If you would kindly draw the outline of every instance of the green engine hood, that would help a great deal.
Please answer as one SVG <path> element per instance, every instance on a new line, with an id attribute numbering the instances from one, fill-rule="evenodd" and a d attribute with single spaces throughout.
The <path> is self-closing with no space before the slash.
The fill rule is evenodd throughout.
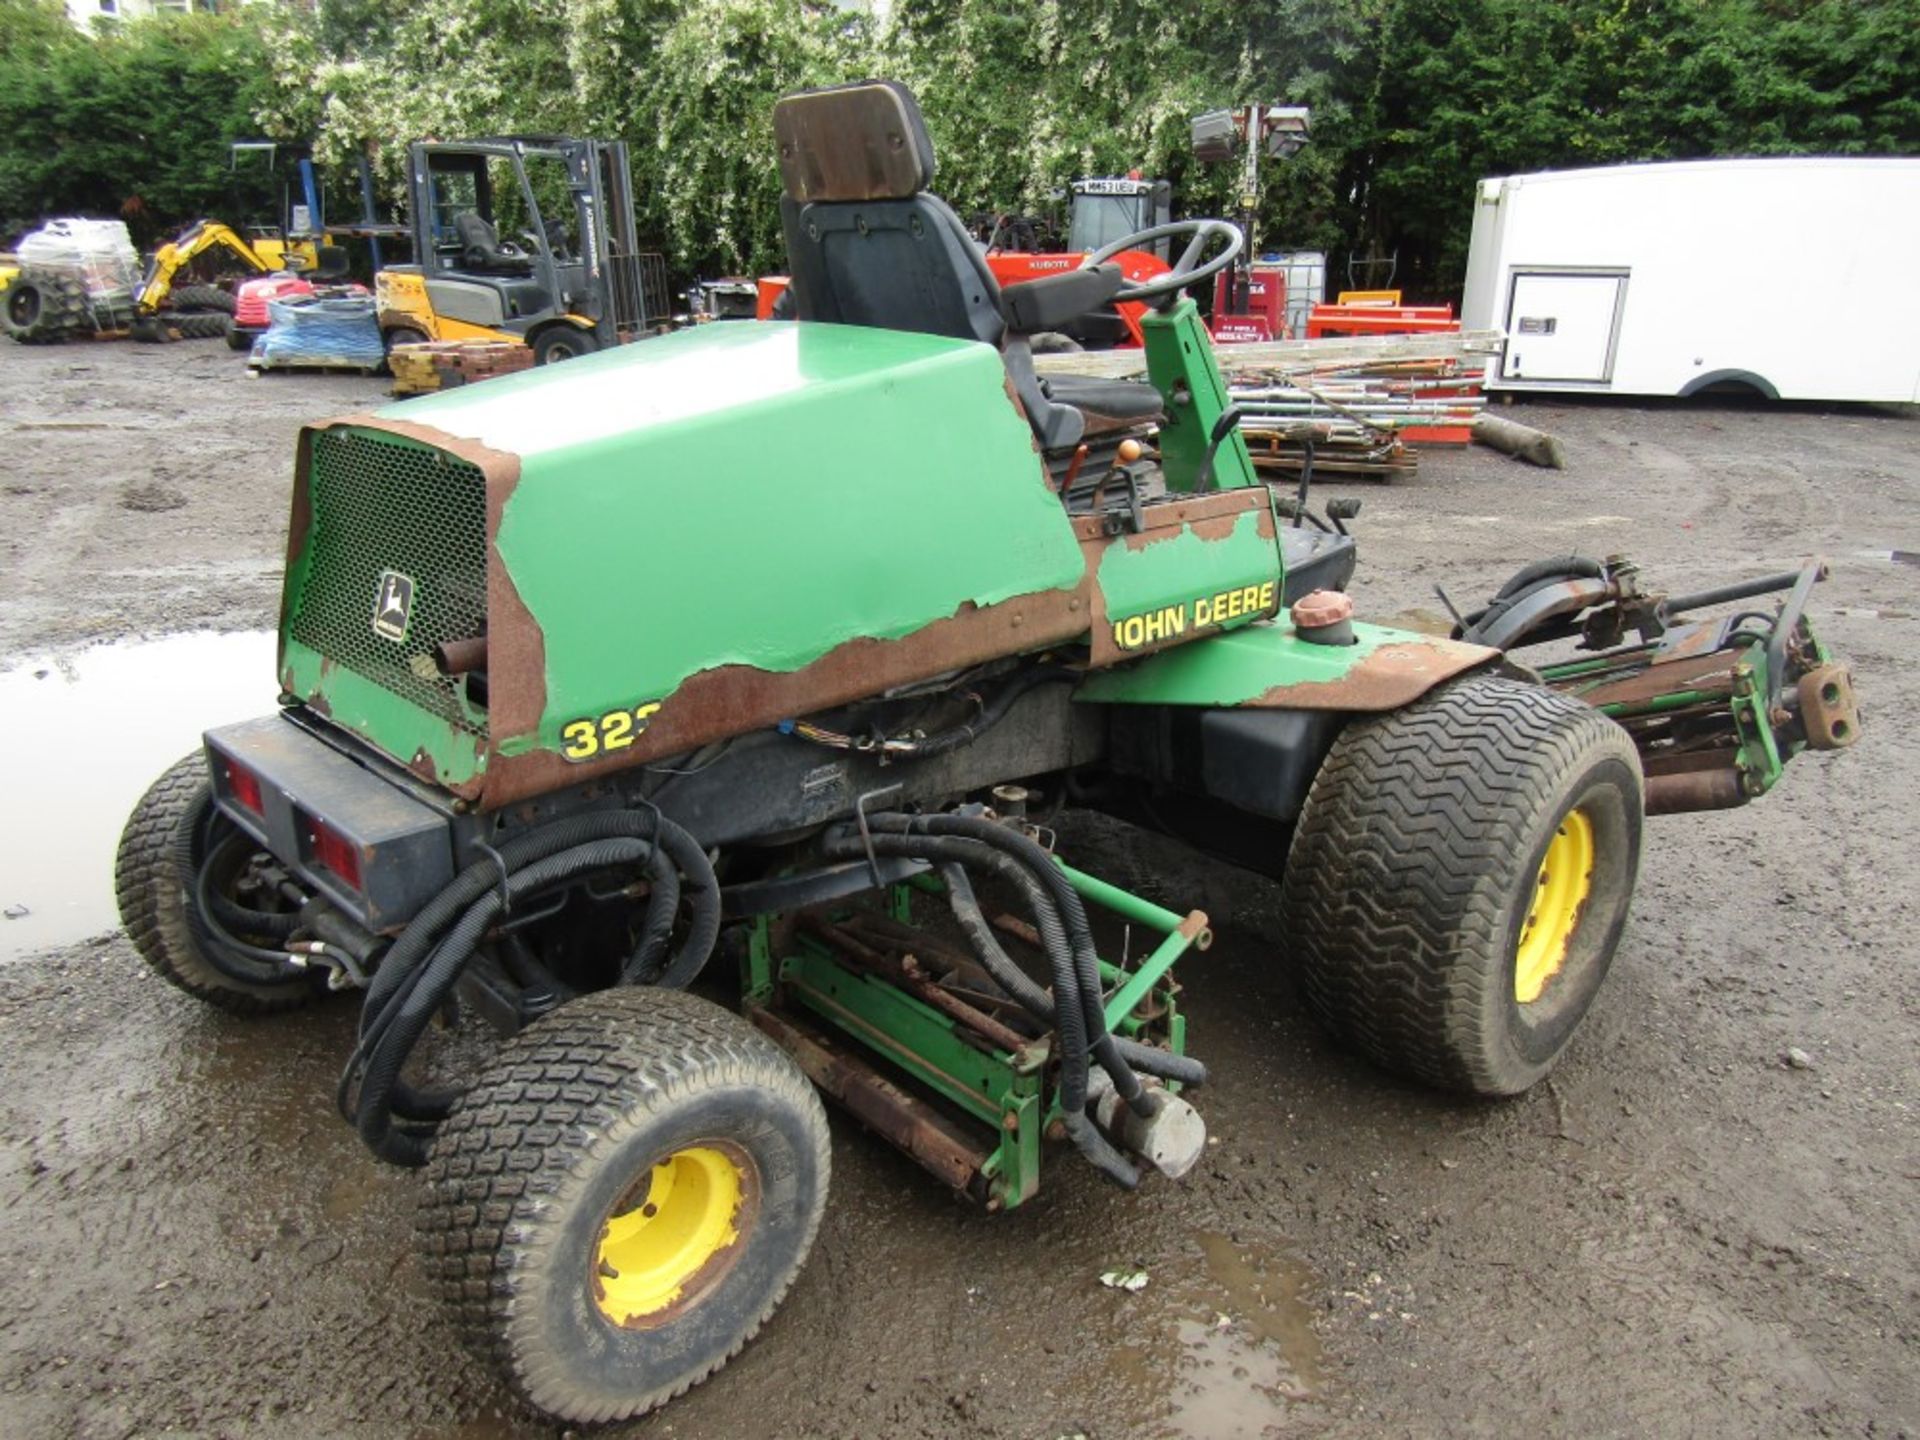
<path id="1" fill-rule="evenodd" d="M 287 619 L 296 618 L 323 568 L 306 563 L 313 536 L 329 532 L 328 494 L 356 492 L 346 483 L 307 488 L 319 434 L 348 426 L 360 441 L 456 456 L 485 475 L 487 712 L 464 738 L 430 713 L 400 714 L 351 664 L 283 633 L 282 682 L 432 779 L 492 804 L 869 694 L 890 685 L 1087 632 L 1083 547 L 1047 478 L 996 352 L 986 345 L 862 327 L 720 322 L 310 428 L 304 440 L 288 579 Z M 416 583 L 422 608 L 448 577 L 411 573 L 399 539 L 393 557 L 354 556 L 358 606 L 373 614 L 375 578 L 400 570 Z M 374 653 L 421 674 L 431 661 L 373 647 Z M 394 526 L 368 524 L 366 548 L 382 550 Z M 392 489 L 365 504 L 404 508 L 410 500 Z"/>

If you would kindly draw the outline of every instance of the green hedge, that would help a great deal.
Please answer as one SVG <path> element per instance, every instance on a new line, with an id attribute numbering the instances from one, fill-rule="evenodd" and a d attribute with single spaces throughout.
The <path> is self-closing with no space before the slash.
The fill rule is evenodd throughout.
<path id="1" fill-rule="evenodd" d="M 90 39 L 66 27 L 53 0 L 0 0 L 0 219 L 17 224 L 44 214 L 145 212 L 151 231 L 221 209 L 232 191 L 226 143 L 255 132 L 317 141 L 323 162 L 371 149 L 390 195 L 398 194 L 407 139 L 542 130 L 625 137 L 632 145 L 642 232 L 684 273 L 753 272 L 781 265 L 768 117 L 772 101 L 787 89 L 876 74 L 899 76 L 919 91 L 941 159 L 938 189 L 961 210 L 1044 209 L 1072 177 L 1140 168 L 1173 179 L 1180 213 L 1224 213 L 1234 203 L 1232 166 L 1198 166 L 1188 153 L 1188 119 L 1200 109 L 1258 99 L 1312 104 L 1314 142 L 1294 159 L 1267 167 L 1261 227 L 1264 242 L 1328 250 L 1337 284 L 1348 252 L 1399 252 L 1401 284 L 1426 296 L 1458 290 L 1476 178 L 1540 168 L 1753 153 L 1912 153 L 1920 150 L 1920 0 L 1185 0 L 1171 7 L 1055 0 L 894 0 L 884 20 L 797 0 L 327 0 L 132 23 Z"/>

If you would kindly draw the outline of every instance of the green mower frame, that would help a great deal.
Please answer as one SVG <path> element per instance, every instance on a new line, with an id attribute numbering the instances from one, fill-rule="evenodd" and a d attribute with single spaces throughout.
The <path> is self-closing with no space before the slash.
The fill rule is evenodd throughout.
<path id="1" fill-rule="evenodd" d="M 1239 235 L 1214 220 L 1161 227 L 1191 240 L 1171 274 L 1133 287 L 1106 265 L 998 291 L 951 213 L 927 192 L 933 157 L 911 95 L 870 82 L 787 98 L 775 111 L 798 320 L 699 329 L 306 428 L 296 461 L 274 715 L 222 728 L 153 786 L 126 827 L 116 869 L 122 914 L 140 954 L 168 981 L 235 1013 L 292 1010 L 329 989 L 366 992 L 339 1106 L 376 1156 L 426 1169 L 421 1255 L 464 1331 L 531 1405 L 572 1422 L 638 1415 L 718 1369 L 774 1310 L 808 1254 L 828 1189 L 824 1093 L 959 1194 L 994 1212 L 1026 1205 L 1069 1151 L 1124 1187 L 1188 1173 L 1206 1153 L 1176 962 L 1213 940 L 1206 915 L 1168 909 L 1064 863 L 1046 819 L 1062 802 L 1112 812 L 1281 877 L 1287 956 L 1311 1011 L 1376 1062 L 1419 1081 L 1482 1096 L 1521 1092 L 1561 1058 L 1604 977 L 1628 915 L 1645 812 L 1738 804 L 1769 789 L 1798 750 L 1850 745 L 1858 727 L 1848 678 L 1804 617 L 1819 566 L 1687 597 L 1644 591 L 1630 563 L 1566 558 L 1524 570 L 1449 639 L 1358 623 L 1346 596 L 1353 537 L 1258 479 L 1189 288 L 1234 261 Z M 1144 300 L 1149 386 L 1039 379 L 1025 337 L 1116 298 Z M 436 1089 L 408 1068 L 429 1023 L 460 1006 L 508 1037 L 480 1075 Z M 1689 612 L 1785 591 L 1777 610 L 1702 621 Z M 1558 640 L 1584 651 L 1534 670 L 1512 652 Z"/>

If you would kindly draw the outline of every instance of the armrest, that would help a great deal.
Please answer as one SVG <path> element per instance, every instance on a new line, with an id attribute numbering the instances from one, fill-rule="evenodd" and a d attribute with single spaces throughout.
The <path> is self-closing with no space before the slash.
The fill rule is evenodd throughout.
<path id="1" fill-rule="evenodd" d="M 1020 335 L 1055 329 L 1107 303 L 1126 283 L 1119 265 L 1108 263 L 1089 269 L 1067 271 L 1005 287 L 1002 291 L 1002 307 L 1010 329 Z"/>

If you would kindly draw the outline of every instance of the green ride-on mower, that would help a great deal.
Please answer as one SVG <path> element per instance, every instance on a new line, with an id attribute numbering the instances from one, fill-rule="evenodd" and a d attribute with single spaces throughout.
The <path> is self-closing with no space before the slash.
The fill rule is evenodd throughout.
<path id="1" fill-rule="evenodd" d="M 1312 1012 L 1376 1062 L 1420 1081 L 1477 1096 L 1520 1093 L 1555 1065 L 1601 985 L 1627 919 L 1645 812 L 1735 805 L 1769 787 L 1793 753 L 1855 738 L 1850 686 L 1802 614 L 1818 568 L 1683 598 L 1643 590 L 1630 564 L 1568 557 L 1525 569 L 1450 639 L 1358 623 L 1343 589 L 1355 562 L 1347 527 L 1256 476 L 1189 289 L 1234 261 L 1239 232 L 1213 219 L 1153 227 L 1109 249 L 1187 239 L 1171 274 L 1132 286 L 1098 253 L 1081 270 L 1000 289 L 952 211 L 927 192 L 934 159 L 912 96 L 875 81 L 787 97 L 774 110 L 796 320 L 700 328 L 304 430 L 296 464 L 273 715 L 215 730 L 139 802 L 117 857 L 118 902 L 133 943 L 160 975 L 214 1005 L 246 1015 L 296 1009 L 331 989 L 365 991 L 338 1104 L 377 1157 L 425 1169 L 421 1259 L 466 1333 L 533 1407 L 570 1421 L 605 1421 L 654 1408 L 720 1368 L 772 1314 L 810 1251 L 829 1188 L 825 1095 L 987 1212 L 1023 1206 L 1068 1151 L 1125 1188 L 1199 1164 L 1206 1140 L 1174 962 L 1212 939 L 1204 914 L 1167 909 L 1064 863 L 1044 819 L 1062 801 L 1123 815 L 1281 876 L 1288 954 Z M 1150 385 L 1037 377 L 1026 338 L 1117 300 L 1143 300 Z M 482 1072 L 442 1087 L 408 1064 L 430 1023 L 460 1007 L 507 1035 Z M 1779 606 L 1696 622 L 1686 612 L 1783 589 Z M 1572 658 L 1532 669 L 1511 652 L 1557 639 Z M 1121 923 L 1150 946 L 1111 944 Z"/>

